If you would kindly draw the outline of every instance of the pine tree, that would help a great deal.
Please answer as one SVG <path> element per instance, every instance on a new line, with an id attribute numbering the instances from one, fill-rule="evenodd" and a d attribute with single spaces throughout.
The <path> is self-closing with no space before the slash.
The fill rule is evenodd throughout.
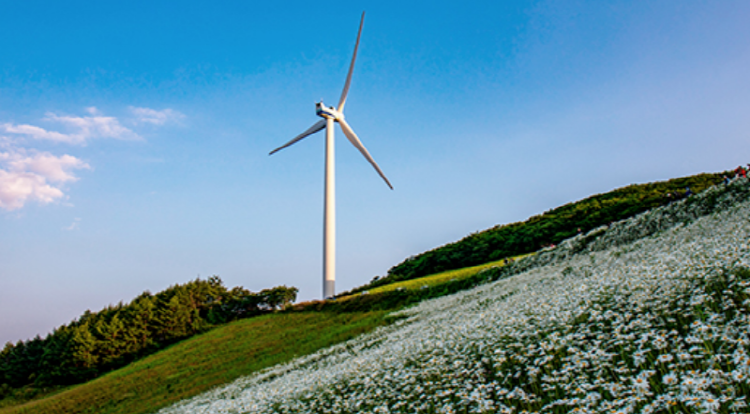
<path id="1" fill-rule="evenodd" d="M 111 316 L 108 322 L 103 316 L 95 322 L 93 330 L 97 339 L 99 359 L 102 365 L 107 366 L 113 365 L 123 356 L 125 345 L 125 327 L 123 323 L 120 319 L 118 311 L 113 311 Z"/>
<path id="2" fill-rule="evenodd" d="M 72 328 L 69 346 L 69 351 L 71 358 L 71 367 L 74 371 L 73 376 L 82 380 L 93 378 L 97 375 L 99 364 L 99 357 L 97 354 L 98 341 L 92 333 L 89 326 L 88 321 Z"/>
<path id="3" fill-rule="evenodd" d="M 125 332 L 126 340 L 125 338 L 126 345 L 125 354 L 133 358 L 136 354 L 140 354 L 154 346 L 155 342 L 150 334 L 152 325 L 154 322 L 154 310 L 155 306 L 152 295 L 148 292 L 144 292 L 132 302 L 123 312 L 123 321 L 126 326 Z"/>

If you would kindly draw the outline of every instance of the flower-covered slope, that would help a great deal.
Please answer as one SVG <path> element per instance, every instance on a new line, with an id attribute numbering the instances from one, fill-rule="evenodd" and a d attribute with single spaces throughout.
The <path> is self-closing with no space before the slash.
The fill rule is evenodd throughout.
<path id="1" fill-rule="evenodd" d="M 300 412 L 341 413 L 364 412 L 442 413 L 525 412 L 748 412 L 750 362 L 750 183 L 745 178 L 576 238 L 518 263 L 516 275 L 454 295 L 427 301 L 400 313 L 407 318 L 373 333 L 241 380 L 165 409 L 159 413 L 283 413 Z"/>

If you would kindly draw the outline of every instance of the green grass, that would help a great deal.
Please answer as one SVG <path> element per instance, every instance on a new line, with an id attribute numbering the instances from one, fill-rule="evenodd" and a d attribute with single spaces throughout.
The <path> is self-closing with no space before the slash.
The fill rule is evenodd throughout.
<path id="1" fill-rule="evenodd" d="M 385 311 L 337 314 L 326 312 L 278 313 L 233 322 L 179 343 L 125 367 L 84 384 L 75 386 L 50 396 L 12 407 L 0 408 L 0 414 L 42 413 L 47 414 L 133 414 L 148 413 L 241 377 L 346 340 L 385 324 Z"/>
<path id="2" fill-rule="evenodd" d="M 134 363 L 84 384 L 77 385 L 19 405 L 0 408 L 0 414 L 48 413 L 53 414 L 129 414 L 148 413 L 266 368 L 344 341 L 371 330 L 386 323 L 386 310 L 366 312 L 289 312 L 272 314 L 238 321 L 217 328 L 179 343 Z M 490 267 L 503 266 L 503 260 L 395 283 L 371 289 L 369 293 L 382 293 L 400 289 L 415 290 L 427 286 L 435 286 L 470 277 Z M 349 295 L 338 300 L 354 300 L 358 295 Z"/>
<path id="3" fill-rule="evenodd" d="M 420 289 L 426 286 L 431 287 L 439 285 L 450 281 L 464 279 L 472 276 L 483 270 L 493 267 L 503 267 L 505 259 L 499 260 L 479 265 L 465 268 L 447 271 L 419 278 L 389 284 L 370 289 L 366 292 L 373 294 L 387 292 L 401 288 L 411 290 Z M 352 295 L 344 296 L 337 299 L 342 300 L 357 296 L 357 293 Z M 528 256 L 530 254 L 516 256 L 512 258 L 514 260 Z"/>

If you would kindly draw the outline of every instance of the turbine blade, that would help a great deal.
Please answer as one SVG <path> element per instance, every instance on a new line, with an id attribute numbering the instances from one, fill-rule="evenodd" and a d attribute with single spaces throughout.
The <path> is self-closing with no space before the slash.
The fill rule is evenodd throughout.
<path id="1" fill-rule="evenodd" d="M 362 144 L 358 137 L 344 119 L 339 119 L 338 121 L 342 129 L 344 134 L 348 139 L 362 154 L 375 169 L 391 190 L 394 190 L 392 186 L 381 170 L 377 164 L 371 156 L 366 148 Z"/>
<path id="2" fill-rule="evenodd" d="M 358 49 L 365 14 L 363 11 L 362 15 L 358 33 L 353 55 L 348 74 L 346 80 L 344 88 L 337 108 L 339 112 L 342 112 L 345 104 L 348 92 L 350 85 Z"/>
<path id="3" fill-rule="evenodd" d="M 319 131 L 325 128 L 326 124 L 326 120 L 324 119 L 317 122 L 311 127 L 290 141 L 280 147 L 276 148 L 268 154 L 271 155 L 280 150 L 289 146 L 290 146 L 306 137 Z"/>

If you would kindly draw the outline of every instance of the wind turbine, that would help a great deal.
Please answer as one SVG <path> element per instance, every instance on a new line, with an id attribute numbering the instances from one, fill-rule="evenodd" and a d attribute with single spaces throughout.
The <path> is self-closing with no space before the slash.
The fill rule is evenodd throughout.
<path id="1" fill-rule="evenodd" d="M 269 153 L 271 155 L 280 150 L 296 143 L 306 137 L 326 128 L 325 186 L 324 215 L 323 279 L 323 298 L 327 299 L 333 297 L 335 293 L 335 179 L 334 156 L 334 122 L 339 123 L 344 134 L 348 139 L 362 154 L 375 169 L 388 186 L 393 189 L 390 183 L 374 160 L 345 119 L 343 112 L 350 85 L 358 48 L 365 14 L 363 11 L 352 59 L 344 87 L 337 107 L 326 107 L 321 100 L 316 106 L 316 114 L 324 119 L 319 121 L 308 129 L 285 144 Z"/>

